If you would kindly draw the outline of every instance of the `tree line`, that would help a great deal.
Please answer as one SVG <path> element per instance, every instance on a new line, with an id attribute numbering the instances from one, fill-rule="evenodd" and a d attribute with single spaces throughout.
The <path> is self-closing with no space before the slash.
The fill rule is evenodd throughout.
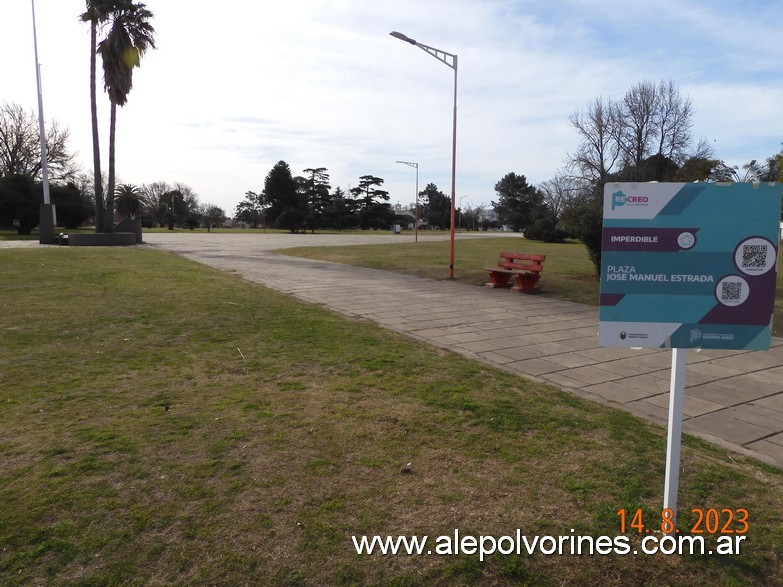
<path id="1" fill-rule="evenodd" d="M 414 207 L 391 206 L 388 191 L 382 189 L 385 179 L 371 174 L 359 176 L 357 186 L 344 191 L 340 186 L 332 190 L 328 169 L 324 167 L 303 169 L 301 175 L 294 176 L 288 163 L 279 160 L 266 176 L 263 189 L 258 192 L 248 191 L 235 209 L 234 218 L 255 228 L 266 227 L 282 229 L 293 232 L 321 229 L 390 229 L 396 224 L 406 227 L 416 221 Z M 451 199 L 433 183 L 428 183 L 420 193 L 419 218 L 421 225 L 436 229 L 449 229 Z M 484 206 L 472 207 L 468 206 L 458 217 L 466 228 L 478 229 L 482 220 Z"/>
<path id="2" fill-rule="evenodd" d="M 162 181 L 137 186 L 129 184 L 120 184 L 116 191 L 116 207 L 120 217 L 140 217 L 143 227 L 152 228 L 157 227 L 170 229 L 179 228 L 192 230 L 202 227 L 210 231 L 214 227 L 220 227 L 227 219 L 225 211 L 215 204 L 201 203 L 199 197 L 189 185 L 179 182 L 172 184 Z"/>
<path id="3" fill-rule="evenodd" d="M 235 219 L 253 226 L 273 227 L 296 232 L 305 230 L 358 228 L 367 229 L 390 228 L 397 218 L 395 211 L 389 203 L 388 191 L 381 189 L 385 179 L 371 175 L 360 176 L 358 185 L 347 192 L 339 187 L 332 190 L 328 169 L 324 167 L 303 169 L 303 175 L 294 176 L 288 163 L 281 160 L 273 166 L 266 176 L 263 189 L 259 192 L 249 191 L 235 209 Z"/>

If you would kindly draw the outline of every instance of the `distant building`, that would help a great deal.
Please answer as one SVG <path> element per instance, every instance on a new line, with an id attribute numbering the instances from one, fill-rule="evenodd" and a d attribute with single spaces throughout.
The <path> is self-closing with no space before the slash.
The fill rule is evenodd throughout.
<path id="1" fill-rule="evenodd" d="M 497 222 L 498 218 L 496 211 L 492 208 L 487 207 L 483 210 L 482 219 L 485 219 L 491 222 Z"/>

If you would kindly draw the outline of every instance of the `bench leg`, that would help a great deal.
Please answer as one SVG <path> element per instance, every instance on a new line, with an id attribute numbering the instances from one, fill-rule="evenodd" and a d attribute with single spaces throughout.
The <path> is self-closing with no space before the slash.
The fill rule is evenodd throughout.
<path id="1" fill-rule="evenodd" d="M 519 275 L 515 275 L 516 285 L 512 290 L 523 293 L 534 293 L 540 291 L 540 287 L 536 285 L 540 278 L 540 276 L 531 274 L 523 275 L 517 274 Z"/>
<path id="2" fill-rule="evenodd" d="M 495 288 L 500 288 L 511 287 L 512 283 L 508 280 L 510 280 L 511 274 L 489 271 L 491 283 L 486 283 L 486 287 Z"/>

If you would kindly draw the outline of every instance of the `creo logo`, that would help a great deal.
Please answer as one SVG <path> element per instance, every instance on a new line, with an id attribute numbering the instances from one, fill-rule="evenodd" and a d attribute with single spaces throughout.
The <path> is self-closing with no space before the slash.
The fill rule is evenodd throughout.
<path id="1" fill-rule="evenodd" d="M 634 206 L 638 206 L 647 205 L 649 201 L 649 196 L 644 196 L 634 195 L 628 196 L 621 191 L 612 193 L 612 211 L 619 207 L 627 205 Z"/>

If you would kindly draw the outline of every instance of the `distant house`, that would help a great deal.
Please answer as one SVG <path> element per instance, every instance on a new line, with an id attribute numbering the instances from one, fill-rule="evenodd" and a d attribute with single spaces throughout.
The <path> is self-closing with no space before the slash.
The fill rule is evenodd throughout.
<path id="1" fill-rule="evenodd" d="M 397 208 L 395 211 L 395 216 L 397 217 L 395 220 L 395 224 L 399 223 L 403 218 L 402 224 L 405 228 L 413 230 L 415 227 L 415 213 L 409 209 L 403 208 Z"/>

